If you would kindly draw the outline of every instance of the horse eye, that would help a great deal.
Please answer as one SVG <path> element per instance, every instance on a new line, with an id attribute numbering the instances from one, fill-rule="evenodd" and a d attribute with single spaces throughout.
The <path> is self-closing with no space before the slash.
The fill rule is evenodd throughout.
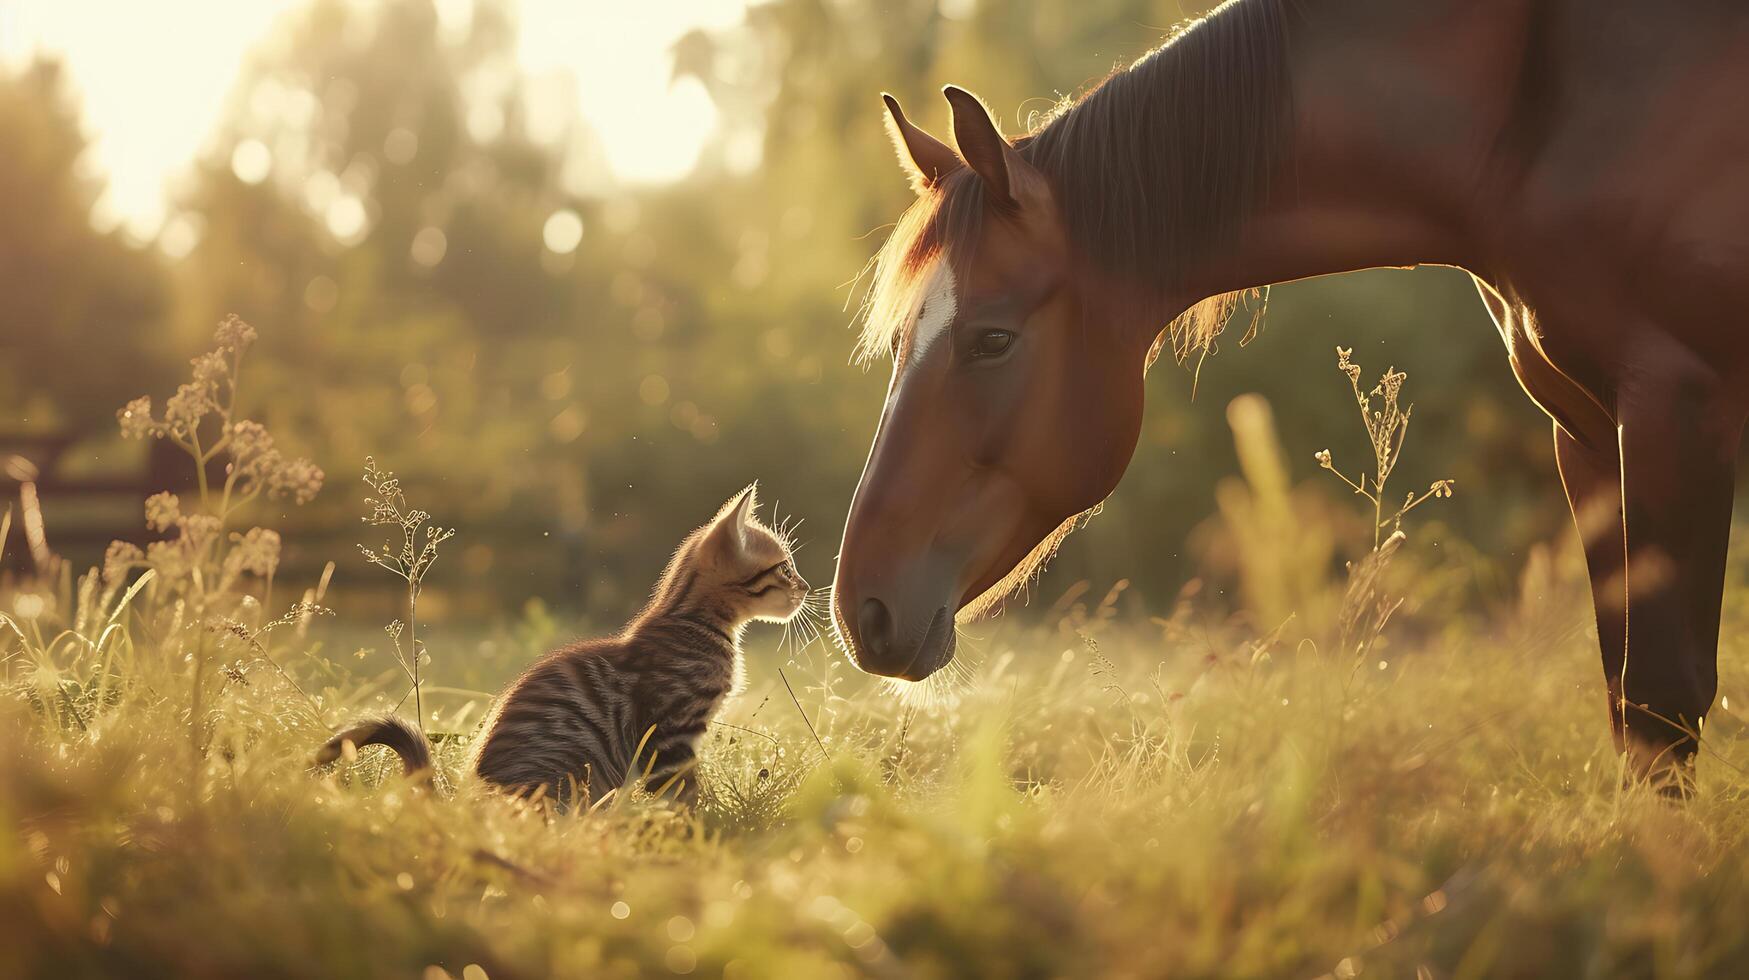
<path id="1" fill-rule="evenodd" d="M 1012 332 L 1003 330 L 986 330 L 977 337 L 973 350 L 973 357 L 989 357 L 999 355 L 1008 349 L 1012 342 L 1014 336 Z"/>

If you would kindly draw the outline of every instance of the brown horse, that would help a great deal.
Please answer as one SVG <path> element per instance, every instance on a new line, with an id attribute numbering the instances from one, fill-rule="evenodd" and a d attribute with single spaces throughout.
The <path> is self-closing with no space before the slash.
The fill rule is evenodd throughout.
<path id="1" fill-rule="evenodd" d="M 889 126 L 919 196 L 879 255 L 860 351 L 891 355 L 895 365 L 879 428 L 847 521 L 835 586 L 835 617 L 843 643 L 862 670 L 917 680 L 952 660 L 956 622 L 976 615 L 1023 583 L 1081 515 L 1113 491 L 1137 443 L 1146 366 L 1169 340 L 1181 355 L 1210 345 L 1243 289 L 1371 267 L 1441 264 L 1469 270 L 1496 322 L 1522 387 L 1554 420 L 1555 454 L 1587 554 L 1615 737 L 1641 770 L 1683 783 L 1716 688 L 1716 652 L 1736 456 L 1749 404 L 1749 5 L 1736 0 L 1233 0 L 1016 140 L 1004 138 L 977 97 L 950 86 L 953 148 L 914 126 L 888 96 Z"/>

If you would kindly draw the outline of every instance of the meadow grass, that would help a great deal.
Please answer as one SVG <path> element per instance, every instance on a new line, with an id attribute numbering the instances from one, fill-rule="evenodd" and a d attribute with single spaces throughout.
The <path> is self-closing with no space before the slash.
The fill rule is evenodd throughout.
<path id="1" fill-rule="evenodd" d="M 1229 409 L 1245 477 L 1223 486 L 1211 552 L 1230 552 L 1232 594 L 1192 581 L 1169 609 L 1151 610 L 1123 588 L 1074 583 L 1052 603 L 969 629 L 947 681 L 901 689 L 858 675 L 828 645 L 756 629 L 749 650 L 749 685 L 707 735 L 696 811 L 625 792 L 571 814 L 487 794 L 464 773 L 469 734 L 496 689 L 565 632 L 536 605 L 517 624 L 468 641 L 449 623 L 431 652 L 413 633 L 421 569 L 443 538 L 373 467 L 374 522 L 402 528 L 401 546 L 365 552 L 406 584 L 407 634 L 318 615 L 350 601 L 315 582 L 287 612 L 268 608 L 279 539 L 265 528 L 226 535 L 232 481 L 202 493 L 198 510 L 160 494 L 146 508 L 164 543 L 112 551 L 104 568 L 0 584 L 0 976 L 538 976 L 923 977 L 1701 976 L 1733 974 L 1749 951 L 1749 739 L 1732 709 L 1749 701 L 1749 581 L 1734 562 L 1721 647 L 1721 700 L 1706 729 L 1695 798 L 1675 805 L 1625 781 L 1607 730 L 1601 673 L 1577 544 L 1532 548 L 1515 596 L 1476 604 L 1478 564 L 1451 538 L 1436 564 L 1409 539 L 1380 501 L 1402 439 L 1390 427 L 1359 524 L 1291 488 L 1264 402 L 1251 396 Z M 314 494 L 321 474 L 272 452 L 263 429 L 230 417 L 241 344 L 228 367 L 206 359 L 208 411 L 224 418 L 219 441 L 200 442 L 188 396 L 160 423 L 143 401 L 124 410 L 124 428 L 179 430 L 195 460 L 227 447 L 262 489 Z M 312 769 L 313 753 L 344 721 L 401 704 L 439 737 L 436 779 L 410 782 L 380 749 Z M 374 656 L 343 656 L 367 630 L 379 636 Z M 1343 566 L 1332 529 L 1358 541 Z"/>
<path id="2" fill-rule="evenodd" d="M 682 974 L 746 976 L 1275 976 L 1696 975 L 1725 972 L 1748 951 L 1749 849 L 1745 845 L 1749 752 L 1727 710 L 1715 717 L 1694 801 L 1677 807 L 1622 784 L 1608 740 L 1594 646 L 1581 629 L 1560 634 L 1471 623 L 1418 641 L 1358 670 L 1313 648 L 1251 643 L 1223 630 L 1066 613 L 1058 623 L 998 625 L 971 642 L 983 655 L 962 690 L 932 707 L 909 704 L 849 675 L 816 646 L 788 670 L 819 744 L 779 684 L 773 651 L 755 650 L 751 684 L 707 740 L 702 807 L 692 815 L 632 797 L 561 817 L 484 795 L 460 773 L 464 745 L 443 742 L 439 791 L 421 791 L 375 750 L 329 773 L 309 770 L 310 753 L 360 702 L 342 668 L 295 651 L 280 656 L 311 696 L 309 703 L 274 671 L 250 671 L 211 700 L 191 741 L 185 652 L 143 636 L 113 633 L 106 647 L 129 671 L 101 700 L 90 684 L 45 687 L 37 666 L 12 671 L 0 760 L 0 975 L 461 975 L 472 964 L 494 976 Z M 1749 697 L 1748 652 L 1733 638 L 1726 645 L 1724 692 Z M 1724 634 L 1736 639 L 1748 624 L 1740 590 Z M 539 651 L 499 646 L 507 670 Z M 14 634 L 5 654 L 14 662 L 37 642 Z M 63 642 L 68 660 L 95 653 Z M 33 692 L 62 692 L 59 709 Z"/>

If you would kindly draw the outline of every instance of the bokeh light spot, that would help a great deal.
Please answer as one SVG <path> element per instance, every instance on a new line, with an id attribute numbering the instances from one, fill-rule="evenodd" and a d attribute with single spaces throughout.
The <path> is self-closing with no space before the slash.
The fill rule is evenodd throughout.
<path id="1" fill-rule="evenodd" d="M 567 208 L 556 211 L 548 217 L 543 228 L 543 241 L 547 249 L 556 254 L 569 254 L 577 248 L 582 239 L 584 230 L 581 218 L 575 211 Z"/>
<path id="2" fill-rule="evenodd" d="M 359 198 L 349 195 L 344 195 L 335 199 L 326 210 L 325 222 L 330 233 L 343 244 L 352 245 L 362 240 L 367 227 L 368 217 L 364 204 Z"/>
<path id="3" fill-rule="evenodd" d="M 561 443 L 569 443 L 575 441 L 587 428 L 587 415 L 580 407 L 573 405 L 563 410 L 551 420 L 549 428 L 554 439 Z"/>
<path id="4" fill-rule="evenodd" d="M 671 392 L 669 383 L 663 376 L 653 374 L 644 378 L 639 387 L 639 398 L 646 404 L 652 406 L 659 406 L 666 403 Z"/>
<path id="5" fill-rule="evenodd" d="M 339 288 L 335 280 L 325 275 L 318 275 L 308 282 L 303 294 L 305 305 L 314 312 L 326 314 L 334 309 L 339 297 Z"/>
<path id="6" fill-rule="evenodd" d="M 234 149 L 230 161 L 233 174 L 243 183 L 251 185 L 259 184 L 269 176 L 272 166 L 272 156 L 267 147 L 257 139 L 247 139 L 238 143 Z"/>
<path id="7" fill-rule="evenodd" d="M 384 158 L 393 164 L 402 165 L 408 163 L 416 156 L 418 147 L 418 137 L 414 131 L 404 127 L 397 127 L 388 134 L 384 141 L 383 152 Z"/>
<path id="8" fill-rule="evenodd" d="M 665 962 L 670 971 L 676 974 L 684 975 L 692 973 L 697 964 L 697 956 L 689 947 L 682 945 L 676 945 L 669 948 L 665 957 Z"/>
<path id="9" fill-rule="evenodd" d="M 413 261 L 419 265 L 428 268 L 436 266 L 443 258 L 447 251 L 447 237 L 442 230 L 434 226 L 427 226 L 415 234 L 410 246 L 410 255 Z"/>

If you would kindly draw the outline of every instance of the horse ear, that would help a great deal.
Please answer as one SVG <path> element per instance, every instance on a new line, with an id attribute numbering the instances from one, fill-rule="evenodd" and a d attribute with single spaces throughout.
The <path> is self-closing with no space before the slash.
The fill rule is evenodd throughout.
<path id="1" fill-rule="evenodd" d="M 914 190 L 920 195 L 937 184 L 940 179 L 963 165 L 963 161 L 951 148 L 907 119 L 896 98 L 889 94 L 881 93 L 888 112 L 886 122 L 888 133 Z"/>
<path id="2" fill-rule="evenodd" d="M 745 550 L 747 542 L 747 532 L 758 506 L 757 483 L 750 485 L 728 500 L 720 509 L 710 524 L 706 534 L 711 543 L 723 546 L 737 553 Z"/>
<path id="3" fill-rule="evenodd" d="M 1013 191 L 1018 179 L 1030 175 L 1031 168 L 1000 133 L 982 101 L 971 92 L 950 84 L 942 90 L 952 108 L 952 134 L 959 153 L 970 167 L 983 179 L 993 199 L 1009 206 L 1015 206 L 1017 198 Z"/>

